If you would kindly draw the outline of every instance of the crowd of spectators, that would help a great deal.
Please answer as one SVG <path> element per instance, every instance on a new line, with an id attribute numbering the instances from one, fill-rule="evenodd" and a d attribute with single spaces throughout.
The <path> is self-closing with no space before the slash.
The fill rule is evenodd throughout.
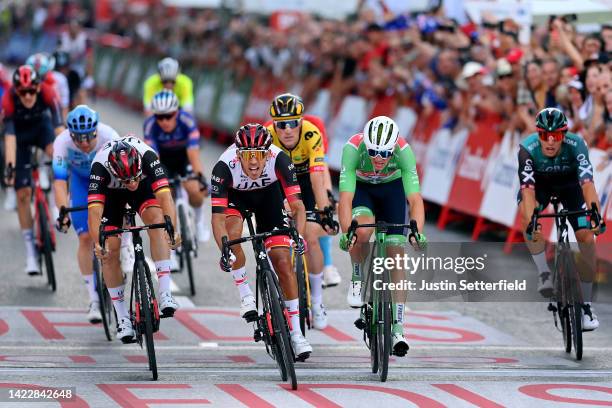
<path id="1" fill-rule="evenodd" d="M 132 50 L 150 55 L 173 56 L 185 66 L 199 67 L 212 66 L 230 70 L 238 77 L 248 76 L 290 85 L 296 81 L 303 83 L 302 95 L 308 104 L 323 86 L 331 91 L 332 103 L 339 103 L 346 94 L 355 94 L 368 98 L 393 97 L 398 103 L 412 105 L 421 113 L 441 110 L 443 125 L 451 128 L 470 127 L 479 119 L 488 118 L 498 123 L 499 136 L 508 131 L 524 134 L 534 131 L 534 117 L 538 110 L 551 105 L 563 109 L 570 121 L 570 130 L 581 134 L 589 144 L 607 149 L 612 146 L 612 25 L 603 25 L 598 32 L 584 34 L 576 31 L 575 15 L 554 17 L 545 24 L 532 27 L 528 45 L 519 43 L 520 24 L 510 19 L 499 21 L 492 15 L 484 15 L 480 25 L 469 23 L 461 25 L 445 16 L 443 8 L 438 6 L 417 15 L 396 15 L 386 9 L 382 16 L 362 2 L 358 12 L 344 21 L 323 19 L 309 14 L 290 14 L 291 24 L 277 24 L 268 16 L 235 13 L 227 9 L 180 9 L 164 7 L 161 3 L 153 7 L 131 7 L 129 2 L 112 2 L 112 17 L 106 22 L 96 22 L 98 31 L 128 38 Z"/>

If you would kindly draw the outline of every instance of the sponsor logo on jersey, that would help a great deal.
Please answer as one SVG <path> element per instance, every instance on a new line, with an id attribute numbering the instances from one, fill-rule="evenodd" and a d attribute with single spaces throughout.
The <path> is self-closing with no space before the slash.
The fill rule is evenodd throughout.
<path id="1" fill-rule="evenodd" d="M 159 165 L 160 164 L 160 160 L 158 159 L 154 161 L 150 164 L 150 168 L 154 168 L 154 167 Z"/>
<path id="2" fill-rule="evenodd" d="M 220 184 L 222 184 L 224 182 L 224 178 L 219 177 L 213 174 L 211 177 L 211 180 Z"/>
<path id="3" fill-rule="evenodd" d="M 155 176 L 162 176 L 164 173 L 164 169 L 161 167 L 159 167 L 155 169 Z"/>

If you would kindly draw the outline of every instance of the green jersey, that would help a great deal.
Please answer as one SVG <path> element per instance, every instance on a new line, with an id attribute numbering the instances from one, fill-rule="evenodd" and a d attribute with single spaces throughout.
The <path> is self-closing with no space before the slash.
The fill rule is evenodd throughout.
<path id="1" fill-rule="evenodd" d="M 372 184 L 377 184 L 388 183 L 401 177 L 405 195 L 415 193 L 420 191 L 419 182 L 416 166 L 416 160 L 413 152 L 409 145 L 404 139 L 400 138 L 397 143 L 394 149 L 394 153 L 385 167 L 379 171 L 375 171 L 371 160 L 364 142 L 362 134 L 358 134 L 351 137 L 344 147 L 342 155 L 340 180 L 339 185 L 340 192 L 355 192 L 356 185 L 356 181 Z"/>

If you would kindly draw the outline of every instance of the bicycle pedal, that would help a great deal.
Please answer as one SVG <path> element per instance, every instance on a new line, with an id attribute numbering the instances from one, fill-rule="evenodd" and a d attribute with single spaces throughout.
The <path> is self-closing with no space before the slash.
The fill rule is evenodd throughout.
<path id="1" fill-rule="evenodd" d="M 556 306 L 555 306 L 551 303 L 549 303 L 547 310 L 551 312 L 557 312 L 558 310 Z"/>
<path id="2" fill-rule="evenodd" d="M 135 337 L 130 337 L 132 338 L 127 337 L 126 338 L 122 338 L 121 341 L 124 344 L 132 344 L 137 343 L 137 341 Z"/>
<path id="3" fill-rule="evenodd" d="M 172 312 L 165 312 L 160 315 L 160 319 L 163 318 L 172 318 L 174 315 L 175 311 L 170 311 Z"/>
<path id="4" fill-rule="evenodd" d="M 355 328 L 356 326 L 359 330 L 363 330 L 366 328 L 366 324 L 364 320 L 365 319 L 359 318 L 354 322 Z"/>
<path id="5" fill-rule="evenodd" d="M 261 332 L 262 331 L 256 330 L 254 333 L 254 341 L 257 342 L 261 341 L 263 340 L 263 336 Z"/>

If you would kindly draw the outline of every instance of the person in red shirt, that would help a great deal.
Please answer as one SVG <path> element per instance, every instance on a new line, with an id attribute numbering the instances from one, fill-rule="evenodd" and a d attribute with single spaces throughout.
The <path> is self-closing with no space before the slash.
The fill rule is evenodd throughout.
<path id="1" fill-rule="evenodd" d="M 32 147 L 37 147 L 45 151 L 52 158 L 52 148 L 55 135 L 59 134 L 63 129 L 60 103 L 56 93 L 49 85 L 41 84 L 41 80 L 36 71 L 26 64 L 17 68 L 13 75 L 13 86 L 2 96 L 2 103 L 3 119 L 5 127 L 5 181 L 8 186 L 14 186 L 16 191 L 18 216 L 26 249 L 27 256 L 25 269 L 28 274 L 32 275 L 40 273 L 32 231 L 33 222 L 30 205 L 32 192 L 31 185 L 31 170 L 27 166 L 31 160 Z"/>

